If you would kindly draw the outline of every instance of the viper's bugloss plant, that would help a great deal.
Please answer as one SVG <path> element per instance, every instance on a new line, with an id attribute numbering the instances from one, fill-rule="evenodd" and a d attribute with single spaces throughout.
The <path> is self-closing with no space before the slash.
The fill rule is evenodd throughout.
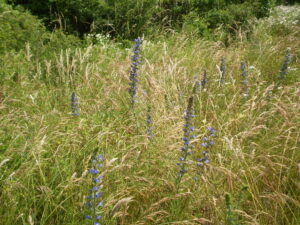
<path id="1" fill-rule="evenodd" d="M 137 91 L 138 87 L 139 79 L 138 80 L 139 75 L 138 70 L 139 72 L 139 66 L 141 62 L 140 59 L 140 48 L 142 43 L 142 39 L 140 38 L 138 38 L 134 40 L 135 43 L 133 49 L 133 53 L 131 67 L 129 81 L 130 79 L 129 86 L 129 90 L 128 90 L 130 97 L 130 102 L 133 107 L 136 102 Z"/>
<path id="2" fill-rule="evenodd" d="M 201 154 L 202 154 L 202 156 L 197 158 L 197 164 L 196 162 L 197 168 L 197 174 L 200 175 L 201 175 L 202 172 L 205 165 L 209 163 L 208 154 L 209 150 L 214 144 L 213 138 L 216 136 L 216 130 L 212 127 L 207 127 L 208 135 L 203 138 L 203 142 L 201 144 L 202 148 L 204 148 Z"/>
<path id="3" fill-rule="evenodd" d="M 241 62 L 241 67 L 240 65 L 241 73 L 241 78 L 242 92 L 245 97 L 248 97 L 249 96 L 248 79 L 248 75 L 247 66 L 245 62 Z"/>
<path id="4" fill-rule="evenodd" d="M 101 201 L 101 197 L 103 193 L 101 190 L 103 186 L 102 183 L 103 176 L 101 174 L 101 170 L 103 167 L 102 160 L 103 162 L 103 155 L 101 154 L 94 159 L 92 161 L 93 166 L 92 167 L 89 171 L 92 177 L 92 181 L 93 185 L 91 189 L 90 188 L 90 193 L 87 197 L 87 201 L 86 205 L 89 209 L 90 212 L 89 215 L 86 215 L 86 219 L 90 220 L 92 225 L 100 225 L 101 216 L 99 213 L 99 208 L 103 207 L 103 202 Z"/>
<path id="5" fill-rule="evenodd" d="M 224 83 L 225 81 L 226 69 L 226 65 L 225 58 L 223 55 L 221 58 L 220 70 L 221 74 L 220 83 Z"/>
<path id="6" fill-rule="evenodd" d="M 287 48 L 285 58 L 283 64 L 280 69 L 279 72 L 278 78 L 279 80 L 283 80 L 287 74 L 288 72 L 288 65 L 291 63 L 292 59 L 291 48 Z"/>
<path id="7" fill-rule="evenodd" d="M 79 99 L 77 95 L 76 95 L 74 91 L 71 95 L 71 109 L 72 113 L 71 114 L 75 116 L 79 116 Z"/>
<path id="8" fill-rule="evenodd" d="M 193 125 L 193 118 L 195 117 L 193 107 L 193 96 L 188 99 L 188 105 L 184 116 L 185 122 L 183 131 L 184 131 L 183 143 L 183 147 L 181 148 L 181 152 L 180 156 L 179 161 L 177 164 L 179 172 L 178 173 L 177 180 L 177 184 L 178 186 L 181 180 L 181 179 L 185 173 L 187 173 L 187 156 L 192 154 L 191 148 L 192 150 L 195 146 L 191 144 L 191 140 L 195 138 L 194 132 L 195 128 Z"/>

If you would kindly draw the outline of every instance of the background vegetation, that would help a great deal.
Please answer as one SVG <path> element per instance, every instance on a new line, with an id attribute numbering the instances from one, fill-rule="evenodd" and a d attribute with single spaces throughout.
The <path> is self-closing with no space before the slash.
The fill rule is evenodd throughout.
<path id="1" fill-rule="evenodd" d="M 196 26 L 200 26 L 199 34 L 203 35 L 204 32 L 218 27 L 222 24 L 226 24 L 226 28 L 233 32 L 238 27 L 246 24 L 251 17 L 260 18 L 268 15 L 269 10 L 272 4 L 271 0 L 177 0 L 113 0 L 109 1 L 87 0 L 48 0 L 42 1 L 36 0 L 26 1 L 20 0 L 10 1 L 16 6 L 21 6 L 29 10 L 43 20 L 47 27 L 51 29 L 55 28 L 59 28 L 69 33 L 75 34 L 81 37 L 85 34 L 93 32 L 96 33 L 109 34 L 112 36 L 132 39 L 145 33 L 153 33 L 157 28 L 159 32 L 165 32 L 168 30 L 180 30 L 185 22 L 191 23 Z M 195 23 L 192 21 L 196 19 Z"/>
<path id="2" fill-rule="evenodd" d="M 251 4 L 247 1 L 201 1 L 172 1 L 125 1 L 83 1 L 43 1 L 44 10 L 38 0 L 26 5 L 20 1 L 10 5 L 0 0 L 0 225 L 24 224 L 28 225 L 59 224 L 69 225 L 90 224 L 84 217 L 89 212 L 85 204 L 92 183 L 88 172 L 91 167 L 91 158 L 100 153 L 104 155 L 103 180 L 103 207 L 98 210 L 102 217 L 101 222 L 108 225 L 219 224 L 296 225 L 300 223 L 299 161 L 300 115 L 299 65 L 300 51 L 300 6 L 279 6 L 270 11 L 256 5 L 267 3 L 262 1 Z M 190 161 L 188 173 L 183 177 L 179 190 L 175 185 L 184 125 L 183 115 L 196 80 L 201 80 L 205 69 L 208 76 L 207 86 L 194 93 L 195 134 L 193 155 L 188 157 Z M 137 100 L 134 110 L 129 105 L 128 82 L 132 54 L 131 42 L 119 39 L 134 37 L 145 34 L 141 52 L 140 82 Z M 209 150 L 209 163 L 195 181 L 195 160 L 204 150 L 201 144 L 210 125 L 217 130 L 214 146 Z M 288 66 L 288 72 L 284 80 L 278 80 L 279 71 L 285 60 L 287 47 L 291 49 L 292 60 Z M 240 68 L 241 62 L 247 63 L 249 96 L 244 95 Z M 79 116 L 72 116 L 70 97 L 73 92 L 79 97 Z M 147 136 L 147 114 L 149 107 L 153 120 L 153 139 L 149 140 Z M 220 83 L 220 57 L 225 58 L 226 70 L 224 85 Z"/>

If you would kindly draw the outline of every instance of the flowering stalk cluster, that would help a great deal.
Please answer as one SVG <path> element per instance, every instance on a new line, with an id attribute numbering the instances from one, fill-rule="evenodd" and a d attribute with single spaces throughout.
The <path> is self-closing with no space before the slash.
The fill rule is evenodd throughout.
<path id="1" fill-rule="evenodd" d="M 248 79 L 248 74 L 247 67 L 246 63 L 242 62 L 241 63 L 241 67 L 240 65 L 241 73 L 241 82 L 243 91 L 243 95 L 246 97 L 249 96 L 248 80 L 247 77 Z"/>
<path id="2" fill-rule="evenodd" d="M 179 159 L 179 163 L 177 163 L 179 169 L 178 178 L 179 178 L 178 183 L 178 185 L 180 181 L 182 176 L 187 172 L 186 166 L 187 162 L 187 156 L 192 154 L 192 153 L 191 149 L 195 147 L 190 143 L 193 138 L 194 140 L 195 136 L 193 133 L 195 129 L 193 125 L 193 119 L 195 116 L 193 110 L 193 97 L 190 97 L 188 101 L 188 105 L 184 115 L 185 123 L 183 131 L 184 131 L 183 143 L 183 147 L 181 149 L 181 154 Z"/>
<path id="3" fill-rule="evenodd" d="M 204 165 L 209 163 L 208 155 L 208 151 L 214 144 L 213 137 L 217 136 L 216 135 L 216 130 L 212 127 L 208 127 L 207 130 L 208 130 L 208 134 L 207 136 L 203 138 L 203 141 L 201 145 L 204 149 L 202 152 L 202 157 L 198 158 L 197 159 L 197 167 L 199 168 L 198 173 L 200 174 L 202 169 Z"/>
<path id="4" fill-rule="evenodd" d="M 103 193 L 101 190 L 103 186 L 102 183 L 103 176 L 101 176 L 100 171 L 101 168 L 103 168 L 103 164 L 102 163 L 103 159 L 103 155 L 101 153 L 97 158 L 92 161 L 93 165 L 93 168 L 89 171 L 92 176 L 92 180 L 93 184 L 92 188 L 90 190 L 90 195 L 86 197 L 88 200 L 86 204 L 87 206 L 90 210 L 90 215 L 86 215 L 86 219 L 91 220 L 91 224 L 94 225 L 100 225 L 100 221 L 101 217 L 98 212 L 98 209 L 103 206 L 103 202 L 100 199 Z"/>
<path id="5" fill-rule="evenodd" d="M 154 135 L 153 132 L 154 128 L 153 123 L 153 119 L 151 113 L 151 108 L 152 107 L 148 106 L 147 115 L 147 121 L 146 119 L 147 125 L 147 136 L 150 141 L 152 139 Z"/>
<path id="6" fill-rule="evenodd" d="M 75 93 L 74 91 L 71 96 L 71 107 L 72 115 L 77 116 L 79 116 L 79 100 L 76 94 Z"/>
<path id="7" fill-rule="evenodd" d="M 134 40 L 135 44 L 133 48 L 134 56 L 133 54 L 132 60 L 130 74 L 129 81 L 130 79 L 129 86 L 130 86 L 129 89 L 130 101 L 132 106 L 135 104 L 139 80 L 138 78 L 139 74 L 138 73 L 140 61 L 140 55 L 139 53 L 142 42 L 142 38 L 138 38 Z"/>
<path id="8" fill-rule="evenodd" d="M 224 83 L 225 79 L 226 67 L 225 58 L 223 55 L 221 58 L 220 70 L 221 72 L 221 77 L 220 82 L 223 83 Z"/>
<path id="9" fill-rule="evenodd" d="M 292 59 L 291 48 L 287 48 L 286 53 L 285 59 L 283 64 L 280 69 L 278 77 L 280 80 L 284 79 L 288 72 L 288 66 L 290 62 L 291 64 Z"/>

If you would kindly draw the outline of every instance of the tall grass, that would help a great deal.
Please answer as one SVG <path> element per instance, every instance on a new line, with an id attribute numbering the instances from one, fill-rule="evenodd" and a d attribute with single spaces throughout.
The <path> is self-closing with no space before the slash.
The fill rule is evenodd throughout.
<path id="1" fill-rule="evenodd" d="M 105 155 L 103 170 L 104 182 L 102 199 L 105 203 L 101 209 L 102 223 L 107 225 L 122 224 L 150 225 L 177 224 L 222 224 L 234 217 L 246 224 L 273 225 L 284 224 L 299 224 L 300 212 L 299 186 L 300 136 L 299 69 L 300 41 L 297 35 L 278 36 L 262 35 L 260 30 L 255 31 L 251 41 L 241 41 L 226 49 L 219 43 L 194 39 L 183 34 L 165 39 L 152 41 L 145 39 L 143 43 L 143 63 L 140 69 L 139 100 L 135 109 L 140 123 L 145 123 L 145 129 L 135 129 L 136 125 L 130 118 L 128 99 L 128 78 L 132 53 L 130 49 L 120 48 L 112 42 L 105 47 L 91 46 L 87 48 L 68 50 L 58 53 L 55 62 L 17 56 L 13 57 L 5 56 L 7 63 L 0 68 L 5 77 L 1 82 L 0 97 L 0 224 L 39 224 L 86 224 L 84 200 L 91 184 L 88 174 L 91 159 L 100 152 Z M 197 182 L 189 172 L 182 177 L 179 192 L 174 182 L 177 172 L 176 162 L 180 156 L 184 121 L 182 117 L 194 83 L 194 76 L 201 78 L 204 68 L 208 75 L 208 81 L 194 97 L 194 124 L 196 128 L 193 152 L 201 152 L 201 144 L 206 132 L 206 128 L 212 126 L 219 132 L 209 153 L 209 163 Z M 273 90 L 287 46 L 291 48 L 294 58 L 284 82 L 272 93 L 273 97 L 268 99 L 269 91 Z M 248 99 L 241 95 L 240 64 L 243 60 L 248 66 Z M 155 124 L 155 138 L 149 142 L 146 130 L 146 108 L 151 101 L 151 116 Z M 70 97 L 76 85 L 76 95 L 80 96 L 80 117 L 70 116 Z M 222 55 L 226 60 L 226 79 L 221 87 L 218 67 Z M 238 193 L 246 186 L 241 198 Z M 231 201 L 225 201 L 225 196 L 231 196 Z M 142 94 L 150 91 L 151 95 Z"/>

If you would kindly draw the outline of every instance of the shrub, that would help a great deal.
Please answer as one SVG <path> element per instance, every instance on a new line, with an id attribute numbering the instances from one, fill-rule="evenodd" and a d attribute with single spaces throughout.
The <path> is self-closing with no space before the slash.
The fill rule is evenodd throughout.
<path id="1" fill-rule="evenodd" d="M 31 15 L 27 12 L 17 11 L 19 10 L 14 10 L 9 6 L 3 3 L 0 3 L 0 25 L 1 23 L 0 30 L 0 54 L 11 50 L 19 51 L 25 47 L 26 42 L 30 43 L 34 43 L 38 48 L 42 43 L 42 39 L 41 37 L 45 34 L 45 30 L 43 26 L 40 22 L 36 17 Z"/>
<path id="2" fill-rule="evenodd" d="M 48 55 L 52 52 L 67 48 L 71 48 L 73 46 L 78 46 L 80 43 L 79 39 L 71 35 L 65 35 L 62 31 L 56 30 L 51 33 L 46 31 L 44 26 L 39 19 L 29 13 L 25 11 L 20 8 L 14 9 L 10 6 L 0 1 L 0 54 L 11 51 L 19 51 L 25 49 L 25 46 L 28 42 L 30 49 L 34 56 Z"/>
<path id="3" fill-rule="evenodd" d="M 108 1 L 88 0 L 62 0 L 58 1 L 45 0 L 42 4 L 40 0 L 33 0 L 26 4 L 21 0 L 15 0 L 13 4 L 19 4 L 30 10 L 36 15 L 43 19 L 47 26 L 52 29 L 58 27 L 69 33 L 75 34 L 81 37 L 85 34 L 90 32 L 101 33 L 108 33 L 114 36 L 119 36 L 131 38 L 136 37 L 144 31 L 151 18 L 154 7 L 155 1 L 149 0 L 142 1 L 130 0 L 123 1 L 117 0 Z"/>
<path id="4" fill-rule="evenodd" d="M 214 29 L 222 24 L 232 25 L 238 16 L 238 23 L 243 23 L 251 16 L 262 17 L 268 15 L 270 7 L 270 0 L 257 0 L 253 1 L 247 0 L 220 0 L 216 1 L 198 0 L 165 0 L 161 1 L 147 0 L 112 0 L 108 1 L 88 0 L 44 0 L 41 4 L 41 0 L 31 0 L 30 3 L 19 0 L 9 0 L 16 5 L 21 5 L 43 19 L 47 27 L 52 29 L 58 27 L 69 33 L 75 34 L 81 37 L 90 32 L 97 33 L 109 34 L 114 37 L 119 37 L 133 39 L 145 33 L 154 32 L 153 27 L 160 27 L 161 31 L 173 29 L 181 29 L 182 25 L 186 23 L 190 15 L 197 15 L 196 17 L 201 19 L 197 20 L 194 25 L 201 34 L 205 33 L 205 24 L 209 21 L 209 28 Z M 202 22 L 205 17 L 207 22 Z"/>

